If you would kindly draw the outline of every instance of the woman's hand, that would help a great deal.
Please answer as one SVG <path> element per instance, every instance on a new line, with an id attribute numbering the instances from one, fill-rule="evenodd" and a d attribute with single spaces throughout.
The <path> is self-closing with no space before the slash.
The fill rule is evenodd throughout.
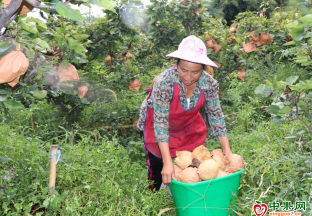
<path id="1" fill-rule="evenodd" d="M 159 142 L 158 144 L 159 146 L 163 161 L 163 168 L 161 173 L 162 177 L 162 182 L 165 184 L 171 184 L 171 179 L 177 180 L 177 178 L 175 176 L 174 167 L 171 156 L 170 157 L 169 144 L 168 142 Z"/>
<path id="2" fill-rule="evenodd" d="M 172 160 L 170 164 L 170 162 L 164 163 L 163 168 L 161 173 L 162 175 L 162 180 L 164 184 L 171 184 L 171 179 L 177 180 L 176 176 L 175 175 L 174 166 Z"/>
<path id="3" fill-rule="evenodd" d="M 225 156 L 232 154 L 232 152 L 230 148 L 228 149 L 223 150 L 224 157 Z"/>

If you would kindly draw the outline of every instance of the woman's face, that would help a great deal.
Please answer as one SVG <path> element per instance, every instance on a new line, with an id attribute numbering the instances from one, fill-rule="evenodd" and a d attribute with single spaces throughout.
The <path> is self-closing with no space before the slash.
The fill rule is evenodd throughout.
<path id="1" fill-rule="evenodd" d="M 178 72 L 179 76 L 183 83 L 187 86 L 189 86 L 193 84 L 198 80 L 202 73 L 203 69 L 203 68 L 202 64 L 195 63 L 183 60 L 180 60 L 180 61 L 177 68 L 178 68 Z"/>

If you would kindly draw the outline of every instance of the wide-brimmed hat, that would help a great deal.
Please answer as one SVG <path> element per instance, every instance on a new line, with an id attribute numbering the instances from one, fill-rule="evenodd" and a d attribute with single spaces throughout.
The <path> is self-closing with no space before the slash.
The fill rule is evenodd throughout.
<path id="1" fill-rule="evenodd" d="M 165 56 L 167 57 L 171 57 L 180 59 L 196 63 L 207 65 L 213 67 L 218 68 L 218 66 L 211 60 L 207 57 L 207 49 L 203 41 L 195 36 L 191 35 L 183 39 L 181 43 L 179 45 L 177 50 Z"/>

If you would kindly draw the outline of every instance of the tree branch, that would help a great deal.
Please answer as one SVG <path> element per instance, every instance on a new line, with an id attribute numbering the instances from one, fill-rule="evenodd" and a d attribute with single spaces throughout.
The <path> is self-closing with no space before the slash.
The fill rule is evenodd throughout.
<path id="1" fill-rule="evenodd" d="M 221 78 L 218 80 L 221 81 L 222 80 L 235 70 L 241 65 L 239 63 L 237 64 L 232 68 Z"/>
<path id="2" fill-rule="evenodd" d="M 7 38 L 14 38 L 17 36 L 10 34 L 5 34 L 1 36 L 0 37 L 0 41 L 5 40 Z"/>
<path id="3" fill-rule="evenodd" d="M 109 33 L 108 31 L 105 35 L 101 36 L 94 40 L 92 44 L 98 43 L 100 41 L 104 39 L 111 34 Z"/>
<path id="4" fill-rule="evenodd" d="M 306 127 L 311 133 L 312 131 L 312 130 L 307 124 L 301 117 L 297 116 L 297 119 L 301 121 Z"/>
<path id="5" fill-rule="evenodd" d="M 91 55 L 91 60 L 95 59 L 95 58 L 105 50 L 105 47 L 102 47 L 101 51 L 100 49 L 99 52 L 95 53 L 92 57 Z"/>
<path id="6" fill-rule="evenodd" d="M 17 18 L 18 13 L 16 11 L 16 13 L 12 15 L 12 17 L 7 20 L 5 24 L 5 26 L 12 22 L 14 19 L 15 21 L 16 16 Z"/>
<path id="7" fill-rule="evenodd" d="M 104 123 L 106 122 L 102 120 L 97 120 L 95 121 L 90 123 L 84 126 L 77 131 L 80 131 L 87 128 L 88 127 L 89 127 L 94 124 L 99 122 Z M 113 120 L 115 121 L 119 119 L 126 118 L 130 118 L 133 116 L 120 116 L 116 118 Z"/>
<path id="8" fill-rule="evenodd" d="M 27 2 L 31 5 L 36 8 L 45 9 L 55 10 L 55 7 L 54 6 L 42 5 L 40 1 L 36 0 L 24 0 Z"/>
<path id="9" fill-rule="evenodd" d="M 22 0 L 14 0 L 16 1 L 11 1 L 9 5 L 4 9 L 0 9 L 0 29 L 1 29 L 11 22 L 16 18 L 18 11 L 19 8 L 22 2 Z"/>
<path id="10" fill-rule="evenodd" d="M 51 102 L 54 106 L 61 109 L 66 112 L 67 112 L 71 111 L 64 105 L 60 103 L 61 104 L 59 104 L 52 99 L 48 98 L 46 100 Z"/>
<path id="11" fill-rule="evenodd" d="M 87 128 L 92 125 L 98 122 L 105 122 L 102 120 L 97 120 L 93 122 L 92 122 L 89 124 L 84 126 L 78 130 L 78 132 L 86 128 Z"/>
<path id="12" fill-rule="evenodd" d="M 47 21 L 48 21 L 48 18 L 45 17 L 42 11 L 39 12 L 39 13 L 41 17 Z"/>
<path id="13" fill-rule="evenodd" d="M 23 79 L 23 81 L 21 82 L 25 83 L 29 82 L 29 81 L 37 72 L 35 68 Z"/>
<path id="14" fill-rule="evenodd" d="M 182 24 L 186 31 L 188 37 L 190 35 L 190 31 L 188 25 L 183 21 L 182 20 Z"/>

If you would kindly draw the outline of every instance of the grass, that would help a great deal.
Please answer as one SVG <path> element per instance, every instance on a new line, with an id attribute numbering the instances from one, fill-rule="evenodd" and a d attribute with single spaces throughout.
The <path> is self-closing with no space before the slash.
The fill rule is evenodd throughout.
<path id="1" fill-rule="evenodd" d="M 57 180 L 54 195 L 48 197 L 49 152 L 50 143 L 42 143 L 38 140 L 12 133 L 8 127 L 4 126 L 0 128 L 3 132 L 0 137 L 1 143 L 1 172 L 0 206 L 2 206 L 1 215 L 17 215 L 24 214 L 41 215 L 45 212 L 45 215 L 153 215 L 157 214 L 158 209 L 164 208 L 168 205 L 172 206 L 172 202 L 164 191 L 153 194 L 147 189 L 148 185 L 146 169 L 144 161 L 131 162 L 128 152 L 115 140 L 111 141 L 104 139 L 96 143 L 91 141 L 88 145 L 80 143 L 74 146 L 70 144 L 63 144 L 58 147 L 62 152 L 62 159 L 77 169 L 76 171 L 59 162 L 57 166 Z M 13 172 L 15 173 L 14 177 L 9 181 L 5 180 L 5 176 L 9 175 Z M 10 167 L 11 171 L 5 171 Z"/>
<path id="2" fill-rule="evenodd" d="M 112 129 L 108 130 L 102 128 L 103 124 L 112 126 L 131 125 L 137 116 L 138 109 L 146 94 L 141 90 L 136 93 L 129 91 L 118 93 L 118 102 L 114 103 L 101 100 L 82 111 L 82 116 L 76 124 L 75 137 L 75 144 L 73 144 L 73 133 L 66 130 L 67 126 L 64 113 L 43 101 L 28 109 L 12 112 L 10 117 L 1 115 L 0 138 L 0 215 L 156 215 L 164 209 L 169 210 L 161 215 L 171 216 L 176 215 L 172 198 L 165 189 L 157 193 L 151 193 L 148 188 L 146 156 L 144 151 L 142 137 L 133 128 L 122 133 Z M 298 74 L 302 77 L 307 73 L 294 70 L 288 65 L 282 67 L 279 63 L 268 68 L 261 67 L 261 74 L 257 67 L 251 67 L 248 71 L 246 82 L 239 82 L 234 79 L 222 98 L 222 106 L 224 114 L 239 113 L 226 119 L 228 134 L 232 151 L 242 156 L 248 164 L 241 179 L 237 201 L 237 213 L 244 215 L 254 215 L 252 208 L 256 200 L 267 204 L 274 201 L 307 201 L 307 210 L 302 215 L 312 216 L 312 177 L 311 144 L 302 143 L 307 136 L 297 135 L 304 127 L 299 121 L 287 122 L 282 125 L 276 125 L 271 122 L 270 117 L 263 109 L 252 108 L 270 104 L 270 100 L 261 99 L 253 93 L 256 86 L 263 82 L 264 78 L 273 81 L 289 75 Z M 63 160 L 78 170 L 74 170 L 60 162 L 57 166 L 57 174 L 56 187 L 51 197 L 48 192 L 49 160 L 49 149 L 52 144 L 58 144 L 61 151 Z M 221 147 L 217 140 L 208 138 L 206 144 L 209 151 Z M 30 115 L 34 114 L 36 127 L 35 132 L 31 133 Z M 95 124 L 83 130 L 78 129 L 98 119 L 104 119 L 100 124 Z M 131 116 L 126 118 L 115 119 L 120 116 Z M 143 83 L 146 87 L 150 85 Z"/>
<path id="3" fill-rule="evenodd" d="M 175 207 L 172 199 L 166 190 L 162 190 L 158 193 L 152 193 L 148 190 L 147 167 L 144 157 L 143 145 L 139 142 L 132 142 L 126 147 L 121 146 L 117 138 L 110 140 L 104 137 L 96 141 L 92 135 L 87 135 L 75 145 L 64 142 L 58 146 L 62 153 L 62 159 L 77 169 L 72 169 L 60 162 L 57 166 L 57 174 L 56 187 L 52 196 L 48 196 L 49 153 L 50 143 L 45 143 L 35 137 L 19 134 L 7 126 L 1 126 L 0 143 L 1 152 L 0 157 L 0 204 L 1 208 L 0 215 L 157 215 L 162 209 Z M 237 211 L 244 215 L 252 215 L 252 207 L 255 200 L 260 200 L 265 204 L 277 199 L 291 201 L 300 200 L 311 203 L 312 188 L 311 168 L 304 162 L 311 158 L 311 152 L 307 151 L 304 145 L 298 148 L 297 140 L 286 139 L 291 127 L 299 127 L 298 122 L 293 122 L 282 125 L 275 125 L 269 122 L 260 125 L 252 132 L 229 131 L 229 137 L 233 152 L 242 155 L 248 164 L 246 171 L 242 176 L 239 190 Z M 220 147 L 216 140 L 208 139 L 207 144 L 209 151 Z M 131 147 L 136 153 L 137 159 L 126 149 Z M 14 172 L 14 177 L 9 181 L 4 178 Z M 175 211 L 171 210 L 162 215 L 175 215 Z M 311 211 L 311 205 L 307 211 Z"/>

